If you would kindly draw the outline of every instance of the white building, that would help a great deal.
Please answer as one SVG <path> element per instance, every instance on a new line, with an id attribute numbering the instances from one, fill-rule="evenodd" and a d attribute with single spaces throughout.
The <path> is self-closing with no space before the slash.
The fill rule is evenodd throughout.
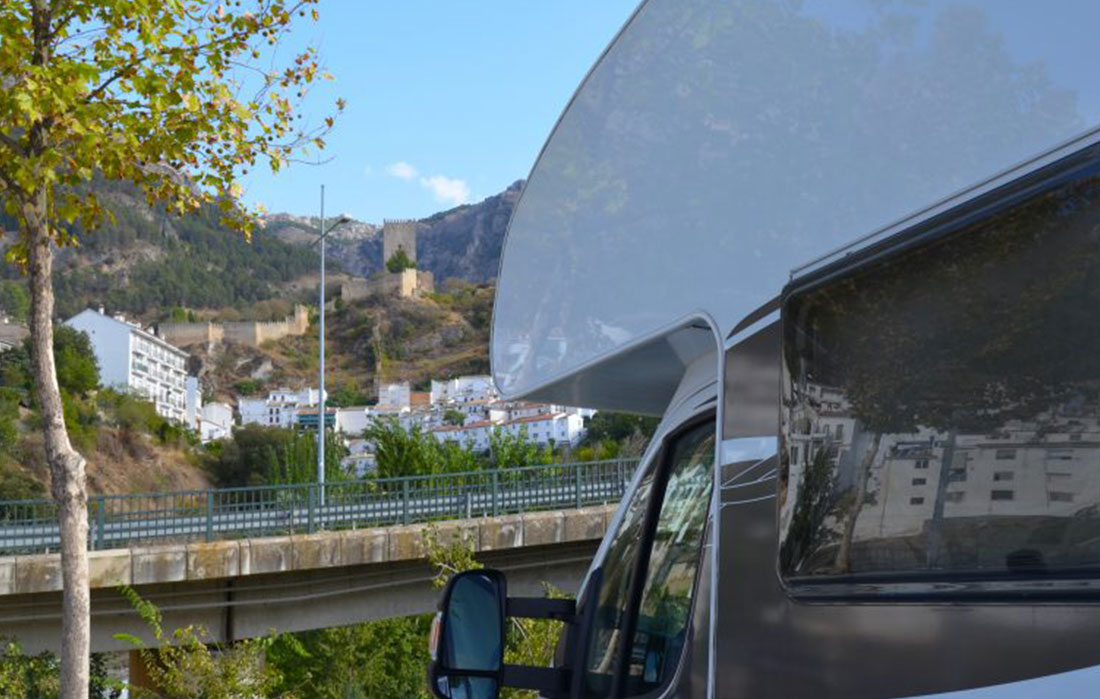
<path id="1" fill-rule="evenodd" d="M 87 309 L 66 321 L 66 325 L 86 333 L 89 337 L 100 368 L 101 384 L 127 391 L 152 401 L 158 414 L 182 423 L 186 421 L 186 369 L 188 354 L 119 316 L 111 317 L 92 309 Z"/>
<path id="2" fill-rule="evenodd" d="M 437 405 L 447 403 L 464 403 L 476 400 L 487 401 L 495 399 L 498 395 L 490 375 L 470 375 L 458 377 L 444 381 L 431 381 L 430 397 L 431 405 Z"/>
<path id="3" fill-rule="evenodd" d="M 442 426 L 434 428 L 430 431 L 439 442 L 453 442 L 477 452 L 488 451 L 490 446 L 490 436 L 495 426 L 487 420 L 478 421 L 460 426 Z"/>
<path id="4" fill-rule="evenodd" d="M 372 443 L 366 439 L 358 438 L 345 441 L 348 449 L 348 455 L 343 458 L 341 463 L 345 470 L 354 473 L 358 479 L 376 470 L 377 464 Z"/>
<path id="5" fill-rule="evenodd" d="M 202 415 L 202 396 L 200 387 L 198 377 L 194 376 L 187 376 L 185 380 L 185 424 L 192 429 L 198 431 L 200 427 L 200 423 Z"/>
<path id="6" fill-rule="evenodd" d="M 378 406 L 388 406 L 394 408 L 409 408 L 411 405 L 411 388 L 408 382 L 383 384 L 379 389 L 378 402 Z"/>
<path id="7" fill-rule="evenodd" d="M 440 426 L 432 429 L 431 433 L 441 442 L 451 441 L 467 446 L 475 451 L 487 451 L 490 447 L 490 438 L 494 430 L 499 430 L 504 434 L 519 437 L 525 430 L 529 441 L 545 446 L 577 446 L 584 434 L 583 418 L 575 413 L 551 413 L 519 418 L 500 424 L 495 424 L 488 420 L 469 422 L 460 426 Z"/>
<path id="8" fill-rule="evenodd" d="M 233 424 L 233 410 L 230 405 L 218 402 L 213 402 L 202 406 L 199 427 L 200 439 L 203 444 L 230 436 Z"/>
<path id="9" fill-rule="evenodd" d="M 499 427 L 506 434 L 518 436 L 525 430 L 529 441 L 542 445 L 552 445 L 561 446 L 567 444 L 574 447 L 579 443 L 585 432 L 583 418 L 575 413 L 558 413 L 539 414 L 517 418 L 503 424 Z"/>
<path id="10" fill-rule="evenodd" d="M 362 406 L 339 408 L 336 414 L 335 430 L 340 433 L 347 435 L 352 439 L 357 438 L 362 434 L 369 424 L 370 419 L 367 408 Z"/>
<path id="11" fill-rule="evenodd" d="M 240 425 L 258 424 L 265 426 L 289 428 L 296 424 L 299 409 L 317 405 L 319 394 L 317 389 L 308 388 L 298 391 L 280 389 L 270 392 L 266 398 L 238 398 L 238 411 L 240 415 Z"/>

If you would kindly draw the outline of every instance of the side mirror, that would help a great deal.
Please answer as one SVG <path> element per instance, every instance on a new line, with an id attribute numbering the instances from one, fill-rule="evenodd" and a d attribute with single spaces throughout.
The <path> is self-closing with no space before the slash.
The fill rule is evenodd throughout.
<path id="1" fill-rule="evenodd" d="M 504 661 L 506 594 L 505 576 L 498 571 L 485 569 L 462 572 L 455 575 L 446 588 L 439 612 L 433 622 L 429 645 L 432 662 L 429 667 L 429 683 L 433 694 L 441 699 L 496 699 L 500 692 Z"/>

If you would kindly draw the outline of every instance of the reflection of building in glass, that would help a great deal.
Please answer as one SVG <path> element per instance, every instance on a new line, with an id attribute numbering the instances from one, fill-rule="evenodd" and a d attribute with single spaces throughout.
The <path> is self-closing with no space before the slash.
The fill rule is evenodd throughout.
<path id="1" fill-rule="evenodd" d="M 852 572 L 966 565 L 1000 567 L 1009 556 L 1026 554 L 1046 564 L 1100 552 L 1100 525 L 1095 516 L 1100 508 L 1100 403 L 1087 404 L 1078 399 L 1028 420 L 1012 420 L 988 434 L 962 434 L 919 428 L 917 432 L 874 435 L 861 427 L 842 391 L 836 388 L 805 382 L 786 394 L 794 398 L 784 409 L 784 447 L 789 464 L 789 485 L 781 506 L 781 519 L 787 531 L 809 466 L 819 459 L 832 471 L 830 505 L 822 524 L 827 535 L 816 542 L 817 556 L 807 556 L 809 570 L 825 571 L 839 548 L 859 481 L 858 470 L 873 447 L 861 503 L 851 530 Z"/>
<path id="2" fill-rule="evenodd" d="M 1013 421 L 995 433 L 986 435 L 952 435 L 927 430 L 917 435 L 884 435 L 868 483 L 868 492 L 874 494 L 862 507 L 856 526 L 856 540 L 920 534 L 939 506 L 942 519 L 994 516 L 1044 516 L 1069 517 L 1100 502 L 1100 418 L 1100 406 L 1092 406 L 1092 416 L 1055 414 L 1031 422 Z"/>

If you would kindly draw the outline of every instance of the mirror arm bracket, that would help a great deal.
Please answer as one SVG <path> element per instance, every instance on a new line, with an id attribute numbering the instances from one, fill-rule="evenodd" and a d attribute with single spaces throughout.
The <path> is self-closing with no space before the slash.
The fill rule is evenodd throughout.
<path id="1" fill-rule="evenodd" d="M 567 623 L 572 623 L 576 616 L 576 602 L 570 599 L 531 598 L 519 597 L 508 597 L 506 603 L 506 616 L 513 617 L 544 619 L 551 619 Z"/>
<path id="2" fill-rule="evenodd" d="M 511 665 L 504 665 L 501 674 L 501 686 L 535 690 L 543 697 L 564 697 L 569 690 L 571 675 L 569 669 Z"/>

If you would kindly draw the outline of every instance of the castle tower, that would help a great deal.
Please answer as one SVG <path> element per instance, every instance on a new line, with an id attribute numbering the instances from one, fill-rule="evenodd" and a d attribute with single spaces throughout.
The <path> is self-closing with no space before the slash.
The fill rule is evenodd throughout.
<path id="1" fill-rule="evenodd" d="M 406 255 L 411 261 L 416 262 L 416 234 L 417 222 L 413 220 L 385 220 L 383 224 L 383 256 L 382 261 L 384 265 L 399 249 L 403 249 Z"/>

